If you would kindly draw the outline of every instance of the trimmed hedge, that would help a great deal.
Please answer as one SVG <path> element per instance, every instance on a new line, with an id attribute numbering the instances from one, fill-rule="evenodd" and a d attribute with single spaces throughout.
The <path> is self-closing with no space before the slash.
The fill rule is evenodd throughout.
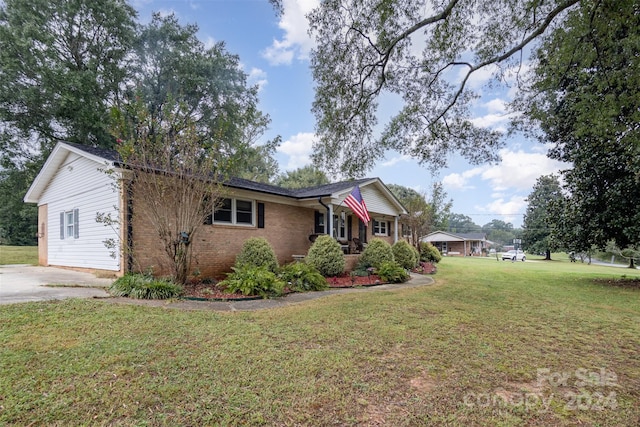
<path id="1" fill-rule="evenodd" d="M 384 262 L 393 262 L 395 261 L 393 252 L 390 244 L 384 240 L 375 238 L 371 241 L 360 256 L 358 269 L 365 269 L 371 267 L 377 268 Z"/>
<path id="2" fill-rule="evenodd" d="M 329 235 L 320 235 L 310 248 L 304 261 L 317 269 L 322 276 L 327 277 L 339 275 L 343 273 L 346 265 L 343 252 L 339 243 Z"/>
<path id="3" fill-rule="evenodd" d="M 277 258 L 273 249 L 269 242 L 264 237 L 252 237 L 245 241 L 240 252 L 236 257 L 235 267 L 240 267 L 245 265 L 259 267 L 264 267 L 271 272 L 276 273 L 278 269 L 278 263 Z"/>
<path id="4" fill-rule="evenodd" d="M 422 242 L 420 245 L 420 261 L 425 261 L 430 262 L 437 263 L 441 261 L 442 257 L 440 253 L 437 248 L 428 242 Z"/>
<path id="5" fill-rule="evenodd" d="M 419 259 L 416 256 L 416 252 L 414 248 L 405 240 L 399 240 L 392 246 L 392 250 L 394 257 L 395 262 L 403 268 L 409 270 L 413 268 L 417 265 Z"/>

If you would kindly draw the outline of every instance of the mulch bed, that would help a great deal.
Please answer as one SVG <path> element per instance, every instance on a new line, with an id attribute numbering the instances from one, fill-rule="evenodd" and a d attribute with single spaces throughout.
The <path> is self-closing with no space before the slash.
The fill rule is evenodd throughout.
<path id="1" fill-rule="evenodd" d="M 262 297 L 248 296 L 238 293 L 227 293 L 216 284 L 197 282 L 193 282 L 184 286 L 183 298 L 190 299 L 215 300 L 246 300 L 259 299 Z"/>
<path id="2" fill-rule="evenodd" d="M 327 281 L 330 288 L 345 288 L 363 286 L 373 286 L 377 285 L 382 284 L 380 277 L 374 274 L 367 276 L 356 276 L 352 277 L 348 274 L 344 274 L 346 275 L 331 277 L 327 278 Z"/>
<path id="3" fill-rule="evenodd" d="M 233 301 L 261 299 L 259 296 L 247 296 L 237 293 L 229 293 L 225 291 L 215 283 L 207 283 L 195 281 L 184 286 L 183 298 L 188 299 L 219 301 Z M 367 276 L 352 276 L 346 273 L 340 276 L 328 277 L 327 281 L 329 288 L 345 288 L 375 286 L 383 283 L 379 276 L 374 274 Z M 423 274 L 435 274 L 436 268 L 432 263 L 421 263 L 420 267 L 412 272 L 414 273 Z M 290 292 L 285 291 L 285 295 Z"/>

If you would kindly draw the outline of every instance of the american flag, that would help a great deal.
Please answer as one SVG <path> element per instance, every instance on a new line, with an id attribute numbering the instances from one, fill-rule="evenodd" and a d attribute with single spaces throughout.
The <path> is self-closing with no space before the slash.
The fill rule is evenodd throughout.
<path id="1" fill-rule="evenodd" d="M 363 199 L 360 191 L 359 186 L 355 186 L 354 188 L 344 201 L 344 202 L 364 223 L 368 223 L 370 221 L 370 217 L 368 213 L 366 205 Z"/>

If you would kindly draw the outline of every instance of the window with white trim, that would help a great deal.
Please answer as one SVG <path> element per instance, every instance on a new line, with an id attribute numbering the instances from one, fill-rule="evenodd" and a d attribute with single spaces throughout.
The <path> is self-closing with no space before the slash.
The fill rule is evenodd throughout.
<path id="1" fill-rule="evenodd" d="M 215 210 L 213 218 L 214 223 L 219 224 L 225 224 L 251 226 L 254 225 L 254 218 L 255 206 L 254 201 L 248 200 L 225 198 L 220 201 L 219 207 Z"/>
<path id="2" fill-rule="evenodd" d="M 389 225 L 388 221 L 383 221 L 374 219 L 373 222 L 373 229 L 374 235 L 381 236 L 388 236 L 389 234 Z"/>
<path id="3" fill-rule="evenodd" d="M 69 239 L 79 239 L 79 209 L 74 209 L 68 211 L 60 212 L 60 240 Z"/>

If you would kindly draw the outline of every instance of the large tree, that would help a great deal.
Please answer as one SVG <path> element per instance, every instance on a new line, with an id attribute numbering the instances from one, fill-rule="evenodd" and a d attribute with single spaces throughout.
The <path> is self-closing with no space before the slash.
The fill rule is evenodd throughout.
<path id="1" fill-rule="evenodd" d="M 248 86 L 246 73 L 241 69 L 239 57 L 227 51 L 223 42 L 218 42 L 207 48 L 197 37 L 198 26 L 194 25 L 181 25 L 174 15 L 164 16 L 154 13 L 151 22 L 142 27 L 136 42 L 132 62 L 129 97 L 139 96 L 146 105 L 152 118 L 162 118 L 163 105 L 168 102 L 179 101 L 186 105 L 188 117 L 192 120 L 197 128 L 199 141 L 203 147 L 214 148 L 220 153 L 220 161 L 224 161 L 233 175 L 268 182 L 277 172 L 277 165 L 272 156 L 280 141 L 279 137 L 261 145 L 257 144 L 270 122 L 270 118 L 258 110 L 257 86 Z"/>
<path id="2" fill-rule="evenodd" d="M 553 218 L 551 215 L 551 204 L 555 201 L 561 201 L 563 198 L 559 181 L 556 175 L 548 175 L 539 177 L 531 193 L 528 197 L 528 205 L 523 223 L 523 247 L 530 252 L 535 253 L 545 252 L 545 260 L 551 260 L 551 251 L 559 248 L 558 242 L 551 239 L 552 222 Z"/>
<path id="3" fill-rule="evenodd" d="M 547 37 L 535 56 L 536 62 L 529 92 L 518 105 L 525 112 L 523 125 L 529 129 L 540 129 L 538 135 L 543 142 L 551 143 L 550 157 L 567 162 L 572 166 L 563 173 L 565 199 L 554 207 L 554 236 L 570 250 L 588 251 L 594 246 L 604 248 L 611 239 L 621 249 L 640 245 L 640 110 L 637 103 L 640 95 L 640 8 L 636 0 L 602 0 L 596 9 L 590 7 L 593 2 L 584 2 L 579 9 L 569 13 L 565 28 L 559 28 Z"/>
<path id="4" fill-rule="evenodd" d="M 313 165 L 309 165 L 290 171 L 288 171 L 277 177 L 274 183 L 285 188 L 296 189 L 311 187 L 324 184 L 328 184 L 330 181 L 324 172 Z"/>
<path id="5" fill-rule="evenodd" d="M 448 222 L 448 230 L 454 233 L 476 233 L 482 232 L 482 227 L 474 222 L 471 217 L 461 214 L 452 213 L 449 217 Z"/>
<path id="6" fill-rule="evenodd" d="M 6 0 L 0 3 L 0 167 L 2 171 L 0 178 L 0 225 L 3 242 L 11 244 L 35 244 L 36 206 L 22 204 L 22 199 L 34 177 L 55 143 L 62 140 L 91 145 L 108 146 L 114 141 L 108 131 L 108 108 L 119 95 L 122 81 L 127 71 L 125 62 L 135 34 L 135 11 L 123 0 L 86 1 L 78 0 Z"/>
<path id="7" fill-rule="evenodd" d="M 522 1 L 504 0 L 337 0 L 322 2 L 309 16 L 311 31 L 318 45 L 312 52 L 311 64 L 316 86 L 316 95 L 313 107 L 317 120 L 318 142 L 315 147 L 315 157 L 337 170 L 354 175 L 362 174 L 384 155 L 387 149 L 394 149 L 431 166 L 443 166 L 452 152 L 458 152 L 473 163 L 497 160 L 497 150 L 501 145 L 498 134 L 474 124 L 471 119 L 471 107 L 478 94 L 471 82 L 477 74 L 493 76 L 493 82 L 505 79 L 509 70 L 518 69 L 522 59 L 522 52 L 551 27 L 562 20 L 566 12 L 578 6 L 579 0 Z M 400 111 L 389 120 L 379 136 L 377 132 L 379 103 L 400 100 Z M 594 9 L 600 8 L 600 2 L 584 2 Z M 398 95 L 387 99 L 380 98 L 387 94 Z M 271 0 L 278 6 L 282 6 L 281 0 Z"/>

